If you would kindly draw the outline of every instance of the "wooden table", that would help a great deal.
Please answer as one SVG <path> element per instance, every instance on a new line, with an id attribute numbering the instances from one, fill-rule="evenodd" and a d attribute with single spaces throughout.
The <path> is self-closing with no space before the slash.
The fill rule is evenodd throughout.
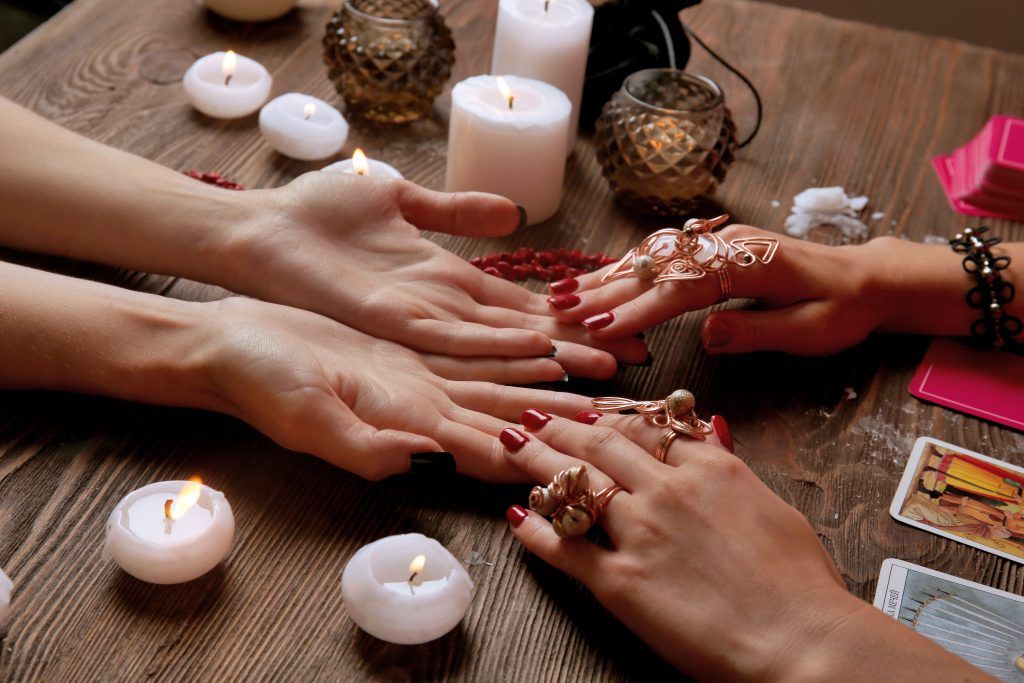
<path id="1" fill-rule="evenodd" d="M 575 584 L 523 553 L 507 531 L 502 511 L 526 491 L 459 480 L 431 485 L 410 477 L 369 484 L 314 459 L 285 452 L 246 426 L 225 417 L 68 395 L 0 393 L 0 563 L 17 583 L 13 621 L 0 645 L 0 678 L 7 680 L 475 680 L 494 681 L 651 679 L 670 672 Z M 948 234 L 971 222 L 949 210 L 928 161 L 966 141 L 995 112 L 1024 112 L 1024 57 L 738 0 L 708 0 L 686 14 L 698 32 L 759 84 L 767 104 L 764 129 L 731 170 L 719 199 L 738 220 L 779 229 L 793 195 L 808 186 L 838 184 L 871 197 L 873 235 L 895 233 L 913 239 Z M 653 367 L 624 369 L 614 384 L 577 384 L 576 390 L 660 398 L 679 385 L 694 390 L 704 411 L 728 415 L 741 455 L 776 491 L 810 518 L 854 593 L 870 600 L 881 560 L 894 555 L 1020 594 L 1024 575 L 1018 565 L 893 522 L 886 511 L 915 436 L 932 435 L 1020 463 L 1024 437 L 1014 432 L 914 400 L 905 389 L 926 344 L 920 339 L 876 339 L 834 358 L 809 360 L 762 354 L 738 358 L 708 358 L 698 345 L 699 315 L 688 315 L 650 333 Z M 285 160 L 261 144 L 254 117 L 223 123 L 193 113 L 173 77 L 195 56 L 230 46 L 261 61 L 275 76 L 275 92 L 299 91 L 336 101 L 320 60 L 320 40 L 329 7 L 308 6 L 266 26 L 237 26 L 208 15 L 192 0 L 80 0 L 0 57 L 0 93 L 78 132 L 179 169 L 217 170 L 249 187 L 275 186 L 319 165 Z M 469 567 L 477 591 L 469 614 L 454 634 L 422 647 L 389 646 L 362 634 L 345 615 L 338 584 L 344 564 L 357 547 L 379 536 L 414 530 L 436 537 L 463 559 L 474 553 L 494 564 Z M 235 549 L 221 569 L 186 586 L 156 587 L 131 579 L 101 556 L 105 520 L 114 501 L 139 485 L 194 473 L 228 494 L 239 522 Z M 503 242 L 443 241 L 462 255 L 485 253 L 507 244 L 569 245 L 619 254 L 650 228 L 614 206 L 585 137 L 570 164 L 565 205 L 557 219 Z M 348 149 L 359 143 L 428 187 L 442 187 L 448 98 L 441 96 L 432 117 L 402 129 L 355 127 Z M 459 47 L 453 82 L 488 68 L 496 2 L 445 0 L 443 5 Z M 187 281 L 9 254 L 13 258 L 134 288 L 191 299 L 222 297 L 224 291 Z M 747 95 L 735 80 L 698 51 L 691 68 L 721 80 L 743 130 L 751 123 Z M 992 221 L 995 232 L 1024 240 L 1022 225 Z"/>

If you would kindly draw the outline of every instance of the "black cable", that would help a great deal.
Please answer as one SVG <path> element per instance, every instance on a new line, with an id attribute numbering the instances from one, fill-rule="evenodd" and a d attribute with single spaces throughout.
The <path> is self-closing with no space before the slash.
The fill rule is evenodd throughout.
<path id="1" fill-rule="evenodd" d="M 746 139 L 739 143 L 737 148 L 743 148 L 751 142 L 759 131 L 762 121 L 762 101 L 758 91 L 751 81 L 742 73 L 730 64 L 713 50 L 687 25 L 681 21 L 684 31 L 707 52 L 717 61 L 743 81 L 753 95 L 756 105 L 756 119 L 754 127 Z"/>

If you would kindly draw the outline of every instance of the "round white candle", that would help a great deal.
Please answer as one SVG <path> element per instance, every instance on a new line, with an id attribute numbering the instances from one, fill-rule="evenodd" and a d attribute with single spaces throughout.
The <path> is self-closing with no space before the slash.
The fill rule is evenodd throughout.
<path id="1" fill-rule="evenodd" d="M 380 639 L 399 644 L 415 644 L 427 642 L 443 636 L 456 626 L 463 617 L 469 605 L 473 584 L 462 564 L 438 542 L 421 534 L 406 534 L 386 537 L 360 548 L 346 565 L 341 582 L 342 593 L 346 608 L 353 621 L 366 632 Z"/>
<path id="2" fill-rule="evenodd" d="M 512 74 L 536 79 L 551 84 L 563 91 L 572 102 L 573 112 L 569 128 L 567 154 L 572 152 L 576 139 L 590 37 L 595 9 L 585 0 L 500 0 L 491 68 L 492 74 Z"/>
<path id="3" fill-rule="evenodd" d="M 204 4 L 212 11 L 226 18 L 238 21 L 253 22 L 268 21 L 282 16 L 295 6 L 297 0 L 204 0 Z"/>
<path id="4" fill-rule="evenodd" d="M 261 109 L 259 117 L 260 130 L 268 144 L 283 155 L 300 160 L 320 160 L 337 153 L 345 143 L 349 130 L 349 125 L 339 111 L 323 100 L 307 95 L 296 93 L 287 93 L 272 100 Z"/>
<path id="5" fill-rule="evenodd" d="M 11 597 L 11 593 L 13 589 L 13 583 L 3 570 L 0 568 L 0 630 L 4 627 L 7 620 Z"/>
<path id="6" fill-rule="evenodd" d="M 167 481 L 150 484 L 125 496 L 113 510 L 108 520 L 106 534 L 106 549 L 114 561 L 128 573 L 144 581 L 157 584 L 174 584 L 193 580 L 210 571 L 228 555 L 234 537 L 234 520 L 230 505 L 222 493 L 195 482 Z M 173 501 L 168 510 L 167 501 Z"/>
<path id="7" fill-rule="evenodd" d="M 188 69 L 183 78 L 183 87 L 190 102 L 199 111 L 214 118 L 239 118 L 255 112 L 266 100 L 272 86 L 272 78 L 265 68 L 256 61 L 230 51 L 210 54 L 199 59 Z"/>
<path id="8" fill-rule="evenodd" d="M 333 163 L 320 170 L 324 172 L 340 173 L 364 176 L 386 177 L 398 179 L 403 179 L 402 174 L 392 166 L 384 162 L 367 158 L 361 149 L 356 148 L 352 158 Z"/>
<path id="9" fill-rule="evenodd" d="M 571 103 L 560 90 L 549 84 L 522 77 L 475 76 L 458 83 L 453 90 L 449 133 L 446 184 L 447 191 L 480 191 L 503 195 L 526 209 L 529 224 L 534 224 L 550 218 L 558 209 L 562 197 L 567 140 Z M 503 78 L 511 92 L 507 96 L 500 88 Z"/>

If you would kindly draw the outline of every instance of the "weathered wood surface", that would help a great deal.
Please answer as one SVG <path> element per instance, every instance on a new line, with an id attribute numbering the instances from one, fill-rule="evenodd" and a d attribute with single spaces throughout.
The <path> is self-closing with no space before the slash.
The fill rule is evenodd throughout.
<path id="1" fill-rule="evenodd" d="M 313 459 L 284 452 L 244 425 L 223 417 L 78 396 L 0 393 L 0 562 L 17 582 L 13 620 L 0 645 L 0 678 L 7 680 L 595 680 L 648 679 L 664 670 L 654 657 L 571 582 L 523 554 L 507 532 L 502 510 L 525 491 L 461 481 L 438 485 L 402 478 L 371 486 Z M 792 195 L 810 185 L 838 184 L 871 197 L 870 211 L 886 212 L 871 230 L 920 240 L 930 234 L 947 235 L 969 222 L 948 209 L 927 160 L 964 142 L 995 112 L 1024 112 L 1024 57 L 738 0 L 711 0 L 686 14 L 699 32 L 760 85 L 766 102 L 765 128 L 741 154 L 718 198 L 741 221 L 779 229 Z M 772 355 L 713 359 L 697 343 L 698 315 L 662 326 L 648 336 L 656 359 L 652 367 L 626 369 L 611 385 L 578 384 L 579 391 L 658 397 L 681 385 L 696 392 L 703 410 L 728 416 L 742 457 L 781 495 L 809 516 L 855 594 L 870 599 L 881 560 L 892 555 L 1019 593 L 1024 592 L 1024 572 L 1015 564 L 893 522 L 886 511 L 915 436 L 929 434 L 1021 463 L 1021 434 L 913 400 L 905 389 L 926 344 L 918 339 L 877 339 L 831 359 L 804 360 Z M 208 120 L 192 111 L 173 78 L 194 56 L 229 47 L 260 60 L 275 76 L 274 92 L 299 91 L 336 101 L 320 60 L 320 36 L 330 7 L 308 5 L 269 26 L 238 26 L 209 15 L 191 0 L 80 0 L 0 57 L 0 93 L 72 129 L 178 169 L 218 170 L 249 187 L 276 186 L 317 165 L 285 160 L 261 144 L 254 117 L 230 122 Z M 474 550 L 495 565 L 470 567 L 477 591 L 469 615 L 453 635 L 421 647 L 388 646 L 360 633 L 345 616 L 338 586 L 343 564 L 357 547 L 384 534 L 412 531 L 434 535 L 463 559 Z M 220 571 L 186 586 L 157 588 L 128 578 L 100 555 L 104 521 L 114 501 L 139 485 L 193 473 L 226 492 L 238 517 L 237 545 Z M 614 207 L 585 136 L 571 159 L 564 208 L 554 220 L 503 242 L 442 241 L 460 254 L 487 253 L 504 244 L 569 245 L 618 254 L 650 228 Z M 442 95 L 431 118 L 399 130 L 356 126 L 345 154 L 358 144 L 430 188 L 443 185 L 447 102 Z M 459 45 L 454 81 L 487 69 L 496 2 L 448 0 L 442 3 Z M 182 298 L 214 298 L 224 291 L 191 282 L 32 258 L 39 265 Z M 720 79 L 743 128 L 751 121 L 748 98 L 737 82 L 698 50 L 691 68 Z M 992 221 L 997 233 L 1024 240 L 1022 225 Z"/>

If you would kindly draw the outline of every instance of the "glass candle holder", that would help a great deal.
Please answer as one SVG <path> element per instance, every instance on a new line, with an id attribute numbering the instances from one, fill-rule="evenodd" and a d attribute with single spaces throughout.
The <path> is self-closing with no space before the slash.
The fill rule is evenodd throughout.
<path id="1" fill-rule="evenodd" d="M 402 123 L 418 119 L 427 113 L 450 75 L 454 60 L 454 43 L 449 29 L 430 0 L 345 0 L 344 5 L 328 22 L 324 39 L 324 60 L 328 68 L 328 76 L 345 101 L 347 113 L 377 122 Z"/>
<path id="2" fill-rule="evenodd" d="M 622 86 L 605 105 L 596 125 L 595 141 L 599 163 L 617 199 L 629 208 L 658 216 L 671 217 L 689 214 L 696 209 L 702 197 L 713 195 L 734 158 L 735 127 L 720 88 L 710 79 L 675 69 L 659 68 L 639 71 L 627 77 Z"/>

